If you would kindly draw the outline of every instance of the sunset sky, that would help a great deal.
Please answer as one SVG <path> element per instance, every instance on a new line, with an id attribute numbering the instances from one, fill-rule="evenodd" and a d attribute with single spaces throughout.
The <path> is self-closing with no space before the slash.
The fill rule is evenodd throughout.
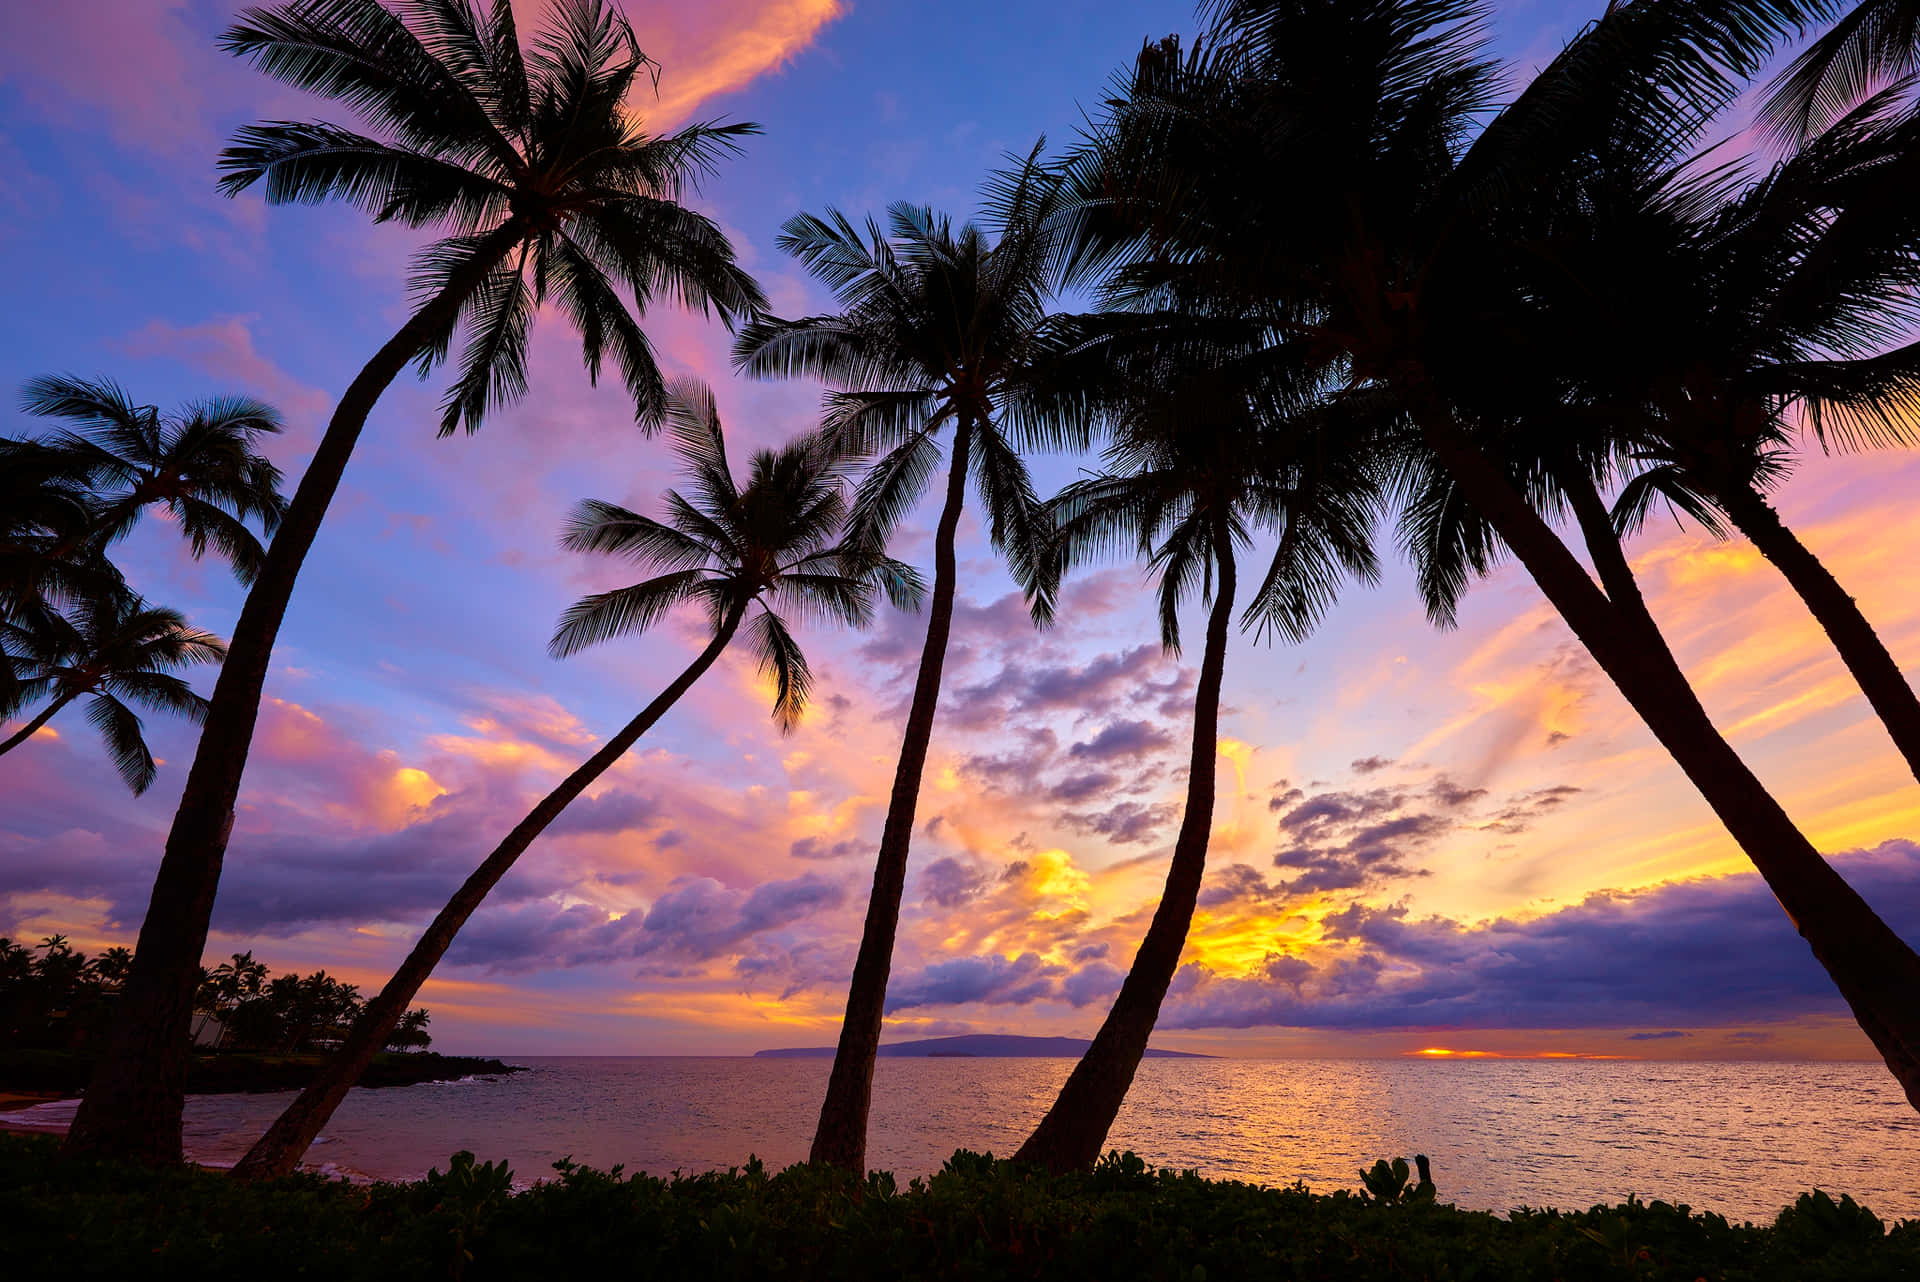
<path id="1" fill-rule="evenodd" d="M 1298 647 L 1237 639 L 1229 654 L 1208 887 L 1155 1044 L 1223 1054 L 1405 1054 L 1427 1049 L 1693 1057 L 1872 1056 L 1830 986 L 1729 837 L 1522 574 L 1509 566 L 1474 589 L 1453 632 L 1430 627 L 1397 560 L 1376 589 L 1349 589 L 1316 638 Z M 278 970 L 324 968 L 373 991 L 457 882 L 539 795 L 654 694 L 702 642 L 696 617 L 562 663 L 544 647 L 563 606 L 619 574 L 556 547 L 563 514 L 584 496 L 651 510 L 672 472 L 665 445 L 638 436 L 618 385 L 590 388 L 565 323 L 547 316 L 535 332 L 530 396 L 470 438 L 434 439 L 440 382 L 401 381 L 382 400 L 305 572 L 282 634 L 223 880 L 210 957 L 248 949 Z M 750 660 L 730 656 L 521 862 L 424 990 L 438 1049 L 501 1053 L 733 1053 L 834 1041 L 924 621 L 895 613 L 863 636 L 816 629 L 802 638 L 821 678 L 812 716 L 782 738 Z M 11 14 L 0 60 L 1 385 L 52 371 L 119 378 L 142 402 L 246 392 L 279 404 L 293 426 L 272 452 L 295 477 L 338 392 L 404 317 L 405 264 L 421 238 L 342 208 L 276 208 L 215 193 L 213 159 L 229 132 L 258 118 L 309 118 L 321 108 L 217 51 L 226 0 L 90 0 Z M 1179 818 L 1195 662 L 1162 654 L 1140 569 L 1121 563 L 1073 579 L 1055 628 L 1041 635 L 971 518 L 962 530 L 960 605 L 920 811 L 887 1025 L 890 1039 L 968 1031 L 1090 1035 L 1146 927 Z M 784 218 L 833 205 L 859 216 L 902 198 L 967 215 L 984 173 L 1043 134 L 1061 147 L 1143 39 L 1194 27 L 1185 0 L 986 0 L 966 6 L 885 0 L 626 0 L 643 44 L 665 71 L 640 106 L 659 127 L 719 116 L 765 128 L 701 196 L 787 316 L 828 304 L 773 242 Z M 1920 790 L 1805 610 L 1754 551 L 1664 522 L 1630 547 L 1654 608 L 1712 714 L 1808 833 L 1905 937 L 1920 943 Z M 86 950 L 132 940 L 192 750 L 191 726 L 150 718 L 160 781 L 133 799 L 76 713 L 0 761 L 0 934 L 31 940 L 62 930 Z M 1919 665 L 1920 455 L 1810 459 L 1779 497 L 1786 518 L 1858 598 L 1898 658 Z M 811 426 L 818 387 L 734 381 L 724 329 L 662 306 L 644 320 L 670 369 L 714 382 L 736 459 Z M 225 635 L 242 597 L 220 565 L 192 563 L 171 527 L 150 519 L 120 554 L 135 587 Z M 1522 69 L 1547 58 L 1595 7 L 1541 0 L 1498 8 L 1495 48 Z M 923 510 L 895 551 L 929 568 L 930 515 Z M 1049 494 L 1088 461 L 1047 457 L 1035 472 Z M 5 434 L 35 428 L 9 407 Z"/>

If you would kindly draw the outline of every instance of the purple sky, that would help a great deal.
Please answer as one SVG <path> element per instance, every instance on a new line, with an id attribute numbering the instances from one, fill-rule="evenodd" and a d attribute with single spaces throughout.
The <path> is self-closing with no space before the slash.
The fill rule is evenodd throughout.
<path id="1" fill-rule="evenodd" d="M 1507 569 L 1473 591 L 1454 633 L 1431 630 L 1398 564 L 1375 591 L 1350 590 L 1318 636 L 1297 648 L 1237 640 L 1230 654 L 1210 882 L 1160 1042 L 1223 1053 L 1399 1053 L 1420 1047 L 1686 1055 L 1867 1053 L 1804 947 L 1707 810 L 1522 577 Z M 325 968 L 375 988 L 449 890 L 538 795 L 656 691 L 699 642 L 697 619 L 559 663 L 544 648 L 560 609 L 615 574 L 555 547 L 564 512 L 583 496 L 649 509 L 671 476 L 664 446 L 637 437 L 618 387 L 589 388 L 565 325 L 544 317 L 534 340 L 531 395 L 471 439 L 434 440 L 438 384 L 399 383 L 381 402 L 304 576 L 278 650 L 215 922 L 214 954 L 249 948 L 278 968 Z M 440 1047 L 501 1052 L 731 1053 L 834 1039 L 922 622 L 891 615 L 867 636 L 809 632 L 820 697 L 805 727 L 782 739 L 750 662 L 731 657 L 533 850 L 471 925 L 425 994 Z M 213 159 L 227 133 L 257 118 L 306 118 L 317 108 L 213 48 L 231 7 L 211 0 L 100 0 L 22 13 L 0 54 L 0 251 L 13 305 L 0 312 L 0 383 L 56 371 L 115 376 L 146 402 L 242 391 L 275 401 L 294 425 L 275 453 L 295 473 L 338 391 L 403 317 L 405 263 L 418 238 L 343 209 L 274 208 L 213 192 Z M 962 593 L 896 962 L 889 1035 L 974 1031 L 1091 1032 L 1146 923 L 1177 820 L 1193 670 L 1160 653 L 1139 570 L 1122 564 L 1076 580 L 1054 631 L 1037 636 L 975 523 L 963 528 Z M 984 172 L 1043 133 L 1060 145 L 1143 38 L 1193 26 L 1183 3 L 924 4 L 735 0 L 689 6 L 628 0 L 644 45 L 666 65 L 654 120 L 755 119 L 767 132 L 702 195 L 785 314 L 827 302 L 773 246 L 781 220 L 833 203 L 858 216 L 904 197 L 966 215 Z M 1920 792 L 1804 611 L 1752 551 L 1667 525 L 1632 547 L 1655 608 L 1716 718 L 1807 829 L 1909 938 L 1920 938 Z M 61 929 L 87 948 L 132 938 L 191 749 L 188 726 L 151 723 L 162 776 L 146 797 L 127 796 L 83 721 L 68 717 L 0 763 L 0 932 L 31 939 Z M 1920 656 L 1920 608 L 1909 589 L 1920 462 L 1886 457 L 1811 460 L 1781 497 L 1788 518 L 1861 600 L 1897 656 Z M 645 323 L 670 366 L 715 382 L 735 457 L 809 427 L 818 388 L 733 382 L 723 330 L 661 307 Z M 155 520 L 125 545 L 125 568 L 143 592 L 224 633 L 241 597 Z M 1500 7 L 1495 47 L 1523 68 L 1552 53 L 1588 10 L 1545 2 Z M 927 561 L 926 520 L 908 525 L 898 554 Z M 1036 460 L 1047 493 L 1085 460 Z"/>

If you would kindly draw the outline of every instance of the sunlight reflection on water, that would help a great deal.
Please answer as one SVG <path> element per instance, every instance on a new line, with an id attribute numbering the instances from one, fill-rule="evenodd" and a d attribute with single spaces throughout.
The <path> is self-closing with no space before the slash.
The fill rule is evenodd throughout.
<path id="1" fill-rule="evenodd" d="M 1302 1180 L 1320 1191 L 1356 1187 L 1358 1169 L 1380 1156 L 1430 1154 L 1444 1201 L 1502 1211 L 1518 1205 L 1580 1207 L 1637 1193 L 1741 1218 L 1766 1218 L 1809 1187 L 1849 1193 L 1888 1220 L 1920 1217 L 1920 1122 L 1883 1068 L 1870 1064 L 1653 1063 L 1540 1061 L 1148 1060 L 1109 1141 L 1156 1163 L 1270 1185 Z M 502 1079 L 353 1092 L 309 1156 L 317 1166 L 377 1178 L 414 1178 L 461 1147 L 510 1162 L 521 1179 L 542 1178 L 557 1158 L 663 1173 L 739 1165 L 753 1152 L 775 1169 L 804 1158 L 829 1065 L 825 1060 L 531 1058 L 534 1071 Z M 870 1164 L 907 1176 L 930 1173 L 959 1146 L 1010 1154 L 1047 1106 L 1072 1065 L 1065 1059 L 887 1059 L 878 1064 Z M 187 1147 L 203 1162 L 232 1162 L 291 1096 L 194 1096 L 187 1114 Z M 58 1117 L 69 1105 L 34 1110 Z"/>

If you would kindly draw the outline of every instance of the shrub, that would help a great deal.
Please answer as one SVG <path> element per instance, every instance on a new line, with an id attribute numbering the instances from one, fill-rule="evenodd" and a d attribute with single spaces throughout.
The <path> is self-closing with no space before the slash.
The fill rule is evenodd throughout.
<path id="1" fill-rule="evenodd" d="M 463 1153 L 418 1183 L 357 1185 L 307 1175 L 253 1187 L 207 1171 L 156 1171 L 61 1157 L 48 1139 L 0 1136 L 0 1276 L 373 1279 L 527 1279 L 571 1276 L 651 1282 L 789 1279 L 1170 1279 L 1179 1282 L 1308 1279 L 1498 1282 L 1509 1279 L 1833 1280 L 1920 1278 L 1920 1225 L 1891 1230 L 1849 1199 L 1808 1194 L 1770 1225 L 1739 1224 L 1655 1200 L 1574 1212 L 1518 1210 L 1509 1217 L 1349 1193 L 1261 1187 L 1149 1167 L 1131 1154 L 1112 1154 L 1090 1173 L 1060 1178 L 962 1151 L 930 1178 L 909 1183 L 800 1166 L 772 1175 L 756 1160 L 733 1170 L 664 1179 L 557 1163 L 553 1177 L 515 1194 L 513 1172 Z"/>

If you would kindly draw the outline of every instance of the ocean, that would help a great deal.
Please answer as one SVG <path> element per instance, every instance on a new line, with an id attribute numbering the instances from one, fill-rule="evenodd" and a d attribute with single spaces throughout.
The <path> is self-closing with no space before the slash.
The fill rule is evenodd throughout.
<path id="1" fill-rule="evenodd" d="M 1808 1188 L 1850 1194 L 1889 1221 L 1920 1216 L 1920 1120 L 1879 1064 L 1442 1060 L 1146 1060 L 1109 1142 L 1157 1164 L 1274 1186 L 1301 1180 L 1319 1192 L 1358 1187 L 1358 1170 L 1380 1156 L 1429 1154 L 1442 1201 L 1503 1212 L 1519 1206 L 1577 1208 L 1636 1196 L 1684 1203 L 1736 1219 L 1767 1219 Z M 755 1154 L 774 1170 L 804 1158 L 829 1067 L 827 1059 L 505 1057 L 533 1070 L 507 1077 L 353 1092 L 308 1155 L 314 1167 L 357 1178 L 414 1179 L 458 1149 L 509 1162 L 521 1183 L 548 1176 L 556 1159 L 663 1174 L 739 1166 Z M 906 1178 L 933 1173 L 957 1147 L 1011 1154 L 1073 1066 L 1069 1059 L 883 1059 L 878 1062 L 869 1163 Z M 210 1164 L 232 1163 L 291 1097 L 287 1094 L 191 1096 L 185 1138 L 191 1157 Z M 65 1101 L 0 1116 L 9 1123 L 61 1127 L 74 1106 Z"/>

